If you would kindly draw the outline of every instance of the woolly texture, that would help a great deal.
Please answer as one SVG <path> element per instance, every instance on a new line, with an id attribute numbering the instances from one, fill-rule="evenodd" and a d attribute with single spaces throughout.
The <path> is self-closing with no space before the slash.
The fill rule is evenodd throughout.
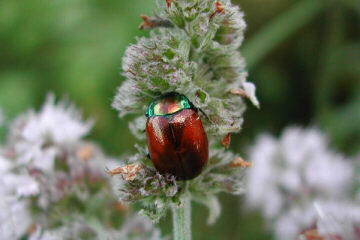
<path id="1" fill-rule="evenodd" d="M 215 194 L 221 192 L 239 194 L 243 192 L 242 176 L 245 166 L 238 156 L 229 151 L 223 150 L 219 143 L 220 137 L 240 131 L 243 120 L 243 116 L 246 106 L 244 98 L 249 98 L 257 107 L 259 104 L 255 96 L 255 87 L 252 83 L 246 82 L 247 73 L 245 69 L 245 61 L 238 50 L 243 40 L 243 35 L 246 25 L 239 7 L 232 5 L 230 1 L 200 0 L 185 0 L 167 1 L 158 1 L 158 15 L 154 17 L 142 16 L 144 22 L 140 25 L 141 29 L 152 29 L 148 38 L 144 37 L 137 39 L 137 43 L 128 47 L 123 58 L 123 73 L 126 79 L 118 89 L 113 105 L 119 112 L 120 118 L 130 113 L 142 114 L 129 124 L 132 133 L 140 140 L 145 140 L 144 132 L 146 121 L 144 114 L 147 107 L 154 99 L 166 93 L 177 92 L 186 96 L 195 106 L 205 112 L 209 119 L 200 114 L 204 126 L 210 142 L 210 157 L 207 165 L 199 176 L 191 181 L 186 182 L 176 181 L 174 176 L 158 174 L 145 154 L 146 150 L 138 147 L 139 153 L 133 156 L 123 158 L 125 164 L 109 172 L 115 176 L 114 187 L 121 201 L 130 203 L 141 200 L 145 207 L 141 212 L 157 222 L 171 204 L 181 206 L 180 195 L 185 193 L 193 199 L 208 206 L 210 210 L 209 223 L 213 223 L 220 213 L 220 206 Z"/>
<path id="2" fill-rule="evenodd" d="M 174 91 L 184 94 L 193 102 L 196 107 L 202 108 L 212 122 L 204 121 L 208 134 L 220 135 L 239 131 L 243 120 L 242 116 L 245 109 L 245 103 L 241 97 L 230 93 L 232 89 L 242 88 L 245 94 L 258 106 L 258 103 L 254 95 L 255 87 L 250 83 L 246 82 L 247 73 L 245 69 L 245 61 L 237 50 L 242 43 L 244 30 L 246 26 L 242 13 L 237 6 L 231 5 L 230 1 L 222 1 L 223 11 L 218 10 L 214 0 L 199 1 L 178 0 L 171 2 L 169 9 L 162 0 L 158 5 L 160 18 L 170 22 L 175 26 L 171 28 L 160 28 L 151 31 L 149 39 L 144 37 L 137 39 L 137 43 L 127 48 L 123 60 L 123 69 L 126 79 L 119 88 L 116 96 L 113 105 L 119 112 L 119 116 L 122 117 L 129 113 L 139 113 L 143 115 L 148 104 L 155 98 L 165 93 Z"/>
<path id="3" fill-rule="evenodd" d="M 243 178 L 244 176 L 244 170 L 247 166 L 243 160 L 237 155 L 223 149 L 210 150 L 210 161 L 201 174 L 193 180 L 188 182 L 176 181 L 175 177 L 169 174 L 163 175 L 160 174 L 153 168 L 146 165 L 150 165 L 144 151 L 131 157 L 123 158 L 127 164 L 121 166 L 108 171 L 112 175 L 116 175 L 113 179 L 113 187 L 120 200 L 125 203 L 132 203 L 141 200 L 145 207 L 140 213 L 145 215 L 155 222 L 156 222 L 165 214 L 168 207 L 173 203 L 181 205 L 179 196 L 186 191 L 190 192 L 192 199 L 207 206 L 210 212 L 208 222 L 213 224 L 220 213 L 220 206 L 216 197 L 216 193 L 224 192 L 238 195 L 244 192 Z"/>

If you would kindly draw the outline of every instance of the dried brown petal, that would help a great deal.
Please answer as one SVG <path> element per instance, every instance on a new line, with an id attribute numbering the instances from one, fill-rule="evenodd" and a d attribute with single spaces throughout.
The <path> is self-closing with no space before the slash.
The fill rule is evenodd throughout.
<path id="1" fill-rule="evenodd" d="M 167 6 L 169 9 L 171 6 L 171 4 L 173 0 L 166 0 Z"/>
<path id="2" fill-rule="evenodd" d="M 221 145 L 225 148 L 227 149 L 227 147 L 228 149 L 231 143 L 231 135 L 229 132 L 221 141 Z"/>
<path id="3" fill-rule="evenodd" d="M 231 88 L 230 93 L 234 95 L 238 95 L 246 98 L 249 98 L 248 94 L 242 89 L 240 88 L 236 88 L 238 89 L 232 89 Z"/>
<path id="4" fill-rule="evenodd" d="M 154 24 L 150 21 L 150 17 L 145 15 L 141 15 L 142 20 L 143 18 L 143 23 L 141 24 L 139 28 L 142 30 L 147 29 L 153 28 L 154 26 Z"/>
<path id="5" fill-rule="evenodd" d="M 125 178 L 126 181 L 132 181 L 136 178 L 137 174 L 144 168 L 139 164 L 135 163 L 133 164 L 131 164 L 120 167 L 118 167 L 114 169 L 109 171 L 108 173 L 112 176 L 120 174 L 121 175 Z"/>
<path id="6" fill-rule="evenodd" d="M 252 163 L 250 162 L 248 162 L 244 160 L 240 157 L 236 158 L 230 165 L 230 167 L 237 167 L 246 168 L 251 167 Z"/>
<path id="7" fill-rule="evenodd" d="M 210 17 L 211 20 L 216 14 L 222 13 L 220 14 L 225 14 L 225 10 L 224 10 L 225 8 L 223 4 L 222 6 L 222 3 L 218 1 L 216 1 L 215 4 L 215 10 L 214 12 Z"/>

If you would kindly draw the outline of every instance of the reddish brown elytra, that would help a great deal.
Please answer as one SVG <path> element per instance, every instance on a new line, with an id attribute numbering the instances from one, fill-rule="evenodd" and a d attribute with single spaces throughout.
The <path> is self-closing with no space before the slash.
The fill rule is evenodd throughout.
<path id="1" fill-rule="evenodd" d="M 195 107 L 184 95 L 173 92 L 161 96 L 153 101 L 149 106 L 146 115 L 148 117 L 146 127 L 147 143 L 150 157 L 156 169 L 161 173 L 169 173 L 175 176 L 179 180 L 187 180 L 192 179 L 199 175 L 206 164 L 209 156 L 208 140 L 200 118 Z"/>

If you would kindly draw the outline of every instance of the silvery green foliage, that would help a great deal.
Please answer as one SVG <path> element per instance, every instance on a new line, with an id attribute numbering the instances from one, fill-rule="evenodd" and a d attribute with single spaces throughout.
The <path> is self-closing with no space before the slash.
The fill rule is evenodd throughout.
<path id="1" fill-rule="evenodd" d="M 316 129 L 303 129 L 299 127 L 290 127 L 285 129 L 280 138 L 278 139 L 268 135 L 261 135 L 257 140 L 251 149 L 249 156 L 253 164 L 248 173 L 247 182 L 247 192 L 246 196 L 248 205 L 261 210 L 269 225 L 276 232 L 276 239 L 283 240 L 287 240 L 296 239 L 302 231 L 311 227 L 315 222 L 317 218 L 317 214 L 313 206 L 313 201 L 341 201 L 348 196 L 350 196 L 350 188 L 353 183 L 353 168 L 350 161 L 343 156 L 330 149 L 326 136 Z"/>
<path id="2" fill-rule="evenodd" d="M 247 73 L 245 69 L 245 62 L 238 50 L 243 40 L 243 33 L 246 25 L 243 19 L 243 14 L 237 6 L 231 5 L 230 1 L 222 1 L 224 12 L 215 13 L 216 9 L 215 0 L 199 0 L 195 1 L 181 0 L 173 1 L 169 10 L 164 1 L 159 1 L 159 16 L 173 23 L 175 28 L 159 28 L 151 31 L 149 38 L 144 37 L 137 39 L 137 43 L 130 46 L 126 51 L 123 61 L 123 69 L 126 79 L 119 88 L 113 105 L 119 112 L 120 117 L 130 113 L 137 113 L 144 114 L 146 106 L 155 98 L 164 93 L 175 91 L 185 95 L 198 107 L 202 108 L 210 118 L 212 122 L 204 121 L 208 134 L 220 135 L 239 131 L 243 121 L 242 116 L 246 105 L 241 97 L 230 94 L 230 90 L 236 88 L 242 88 L 257 106 L 258 104 L 254 94 L 255 88 L 251 83 L 246 82 Z"/>
<path id="3" fill-rule="evenodd" d="M 241 194 L 243 190 L 242 180 L 243 174 L 243 166 L 236 166 L 231 163 L 239 157 L 229 151 L 223 150 L 220 144 L 214 143 L 222 136 L 240 131 L 243 120 L 243 114 L 246 107 L 245 100 L 241 97 L 248 97 L 254 105 L 260 106 L 255 96 L 255 85 L 246 81 L 247 74 L 245 61 L 238 50 L 243 40 L 246 25 L 239 7 L 232 5 L 229 0 L 220 1 L 210 0 L 178 0 L 172 1 L 158 0 L 158 16 L 154 18 L 143 17 L 145 22 L 141 25 L 143 29 L 154 27 L 150 32 L 150 37 L 137 38 L 137 43 L 130 46 L 126 50 L 122 65 L 123 75 L 127 78 L 118 89 L 113 105 L 119 112 L 120 117 L 130 114 L 141 114 L 129 126 L 133 134 L 140 140 L 145 140 L 144 132 L 146 120 L 144 114 L 149 103 L 163 94 L 174 91 L 186 95 L 193 104 L 204 111 L 211 121 L 203 118 L 203 123 L 210 141 L 210 156 L 208 164 L 201 175 L 191 181 L 184 182 L 178 181 L 172 176 L 157 173 L 147 158 L 144 149 L 139 149 L 139 153 L 124 160 L 128 165 L 123 165 L 109 172 L 115 175 L 114 187 L 121 201 L 129 203 L 141 200 L 144 204 L 144 208 L 141 213 L 156 221 L 165 214 L 168 207 L 172 204 L 182 205 L 181 196 L 185 194 L 195 200 L 208 206 L 211 211 L 208 222 L 212 224 L 220 213 L 220 206 L 215 194 L 221 192 L 236 194 Z M 241 94 L 234 94 L 234 89 Z"/>

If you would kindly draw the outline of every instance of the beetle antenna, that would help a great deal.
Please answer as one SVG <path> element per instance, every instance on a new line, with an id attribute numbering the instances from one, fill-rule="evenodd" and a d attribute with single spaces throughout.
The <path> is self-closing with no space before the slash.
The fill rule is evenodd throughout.
<path id="1" fill-rule="evenodd" d="M 206 118 L 209 122 L 211 122 L 210 118 L 208 116 L 201 108 L 197 108 L 197 110 L 199 110 Z"/>

